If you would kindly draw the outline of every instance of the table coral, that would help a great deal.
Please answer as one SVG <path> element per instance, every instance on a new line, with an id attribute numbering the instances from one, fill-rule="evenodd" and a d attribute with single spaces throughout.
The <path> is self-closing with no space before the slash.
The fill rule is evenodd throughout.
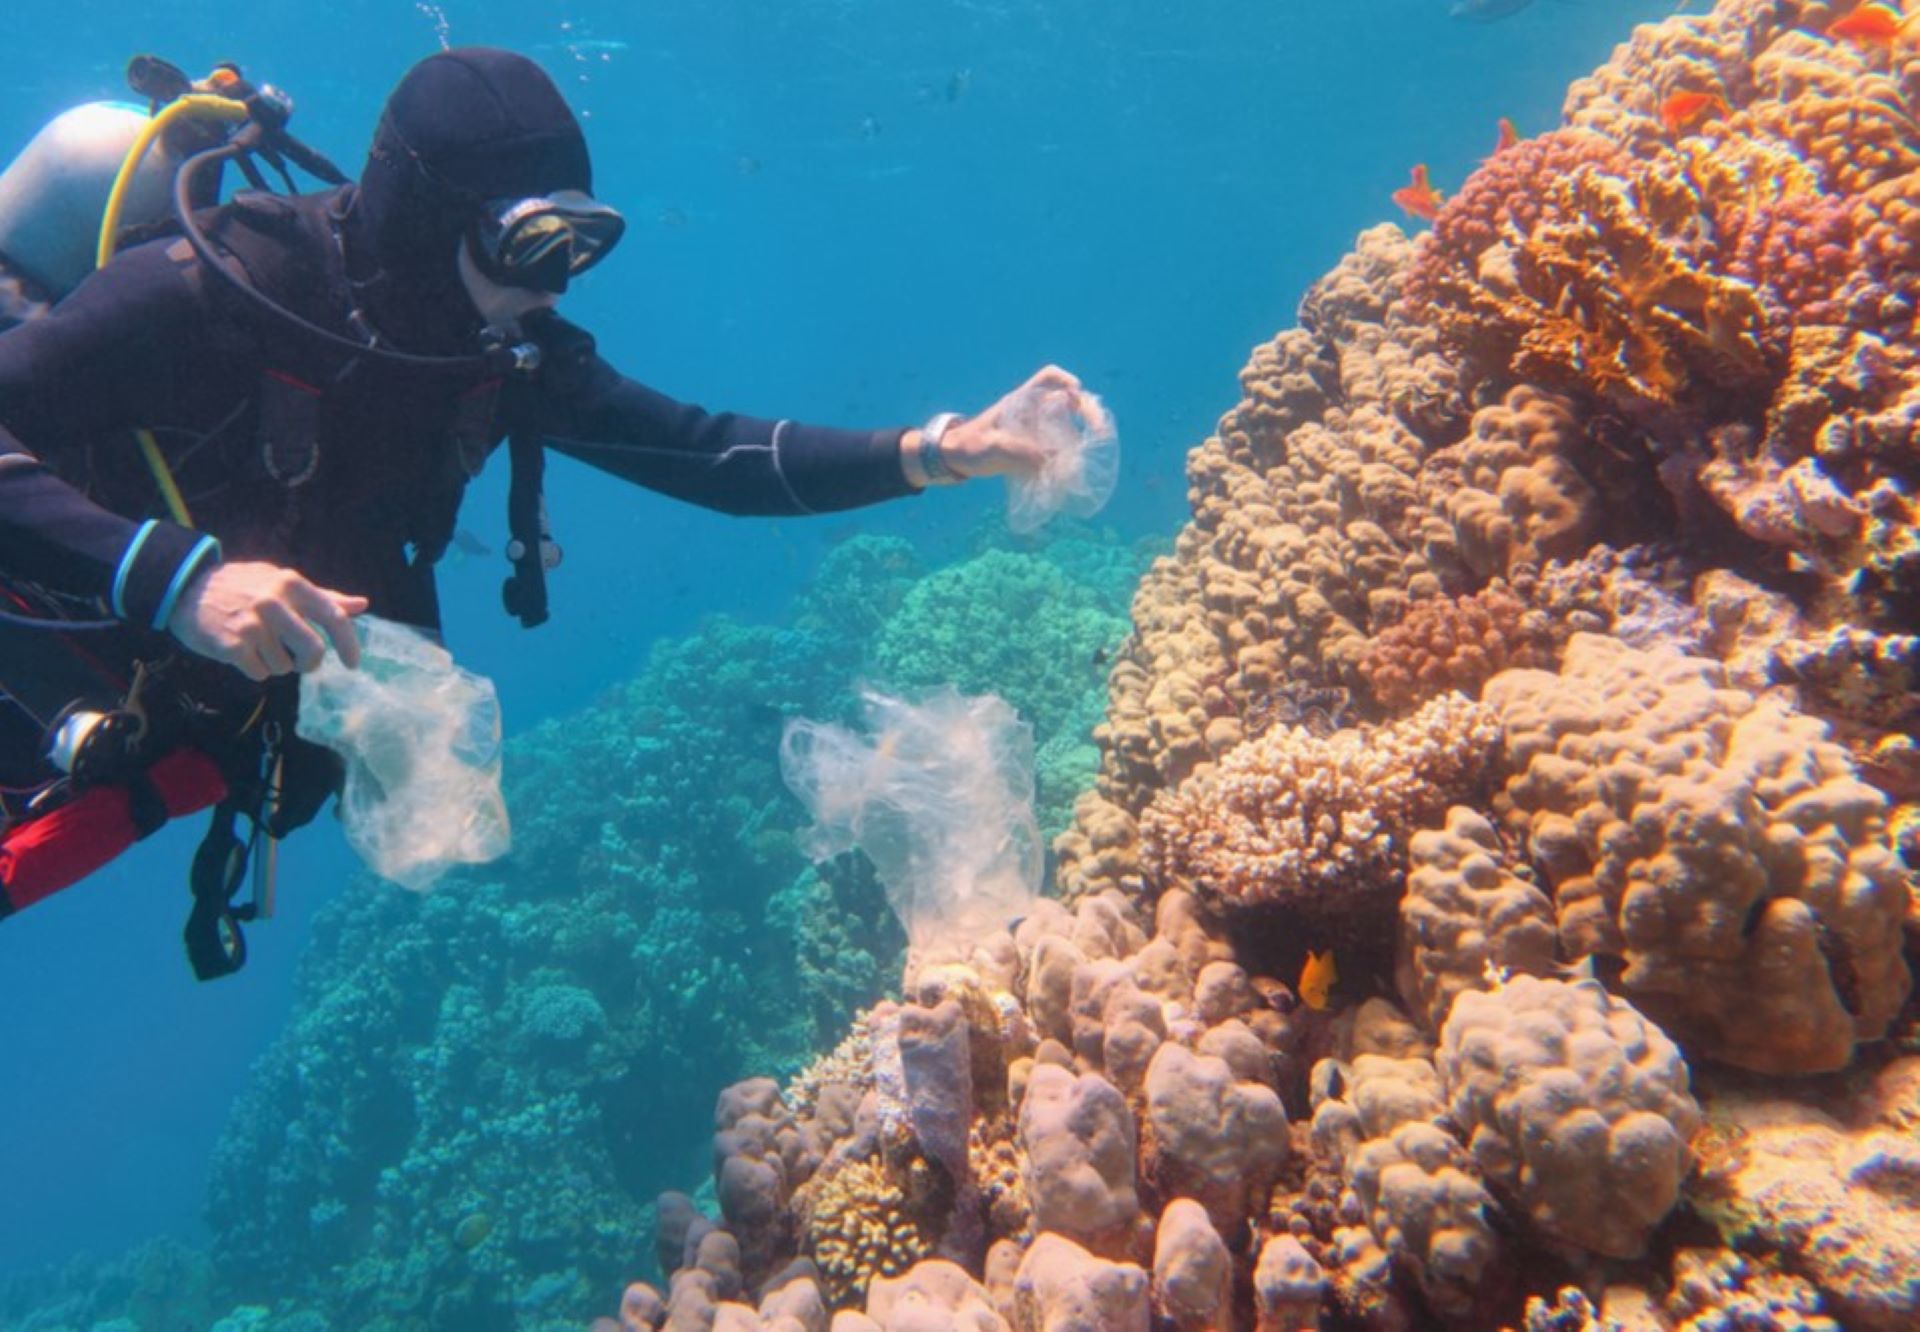
<path id="1" fill-rule="evenodd" d="M 1779 700 L 1728 688 L 1719 663 L 1666 651 L 1638 652 L 1611 638 L 1574 637 L 1560 674 L 1512 670 L 1490 681 L 1485 696 L 1503 721 L 1515 773 L 1504 792 L 1513 822 L 1553 890 L 1562 945 L 1576 955 L 1599 954 L 1623 960 L 1622 990 L 1677 1037 L 1710 1057 L 1764 1072 L 1799 1073 L 1844 1067 L 1858 1042 L 1881 1036 L 1911 986 L 1898 934 L 1909 895 L 1902 868 L 1886 839 L 1884 796 L 1858 780 L 1847 751 L 1827 739 L 1825 726 Z"/>
<path id="2" fill-rule="evenodd" d="M 1407 719 L 1374 729 L 1341 731 L 1323 740 L 1298 729 L 1276 729 L 1230 752 L 1219 764 L 1158 798 L 1140 820 L 1144 857 L 1163 887 L 1190 886 L 1204 901 L 1286 915 L 1332 939 L 1377 929 L 1398 895 L 1407 836 L 1472 790 L 1500 733 L 1492 712 L 1456 693 L 1433 699 Z"/>
<path id="3" fill-rule="evenodd" d="M 1458 997 L 1443 1028 L 1436 1061 L 1453 1121 L 1467 1131 L 1473 1158 L 1493 1187 L 1553 1238 L 1613 1257 L 1638 1257 L 1652 1230 L 1675 1205 L 1692 1159 L 1688 1142 L 1701 1122 L 1685 1064 L 1671 1042 L 1627 1004 L 1591 981 L 1576 983 L 1522 976 L 1486 992 L 1465 992 Z"/>

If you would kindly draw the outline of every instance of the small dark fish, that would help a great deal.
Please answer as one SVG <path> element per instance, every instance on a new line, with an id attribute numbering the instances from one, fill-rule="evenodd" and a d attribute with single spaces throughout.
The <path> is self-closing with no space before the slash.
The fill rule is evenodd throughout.
<path id="1" fill-rule="evenodd" d="M 466 1215 L 456 1226 L 453 1233 L 453 1241 L 458 1248 L 464 1251 L 471 1251 L 488 1238 L 493 1228 L 493 1221 L 484 1211 Z"/>
<path id="2" fill-rule="evenodd" d="M 1529 5 L 1532 0 L 1455 0 L 1449 15 L 1456 19 L 1479 22 L 1489 22 L 1513 15 Z"/>
<path id="3" fill-rule="evenodd" d="M 462 526 L 456 529 L 452 539 L 453 546 L 459 551 L 469 556 L 480 557 L 491 556 L 494 552 L 492 548 Z"/>

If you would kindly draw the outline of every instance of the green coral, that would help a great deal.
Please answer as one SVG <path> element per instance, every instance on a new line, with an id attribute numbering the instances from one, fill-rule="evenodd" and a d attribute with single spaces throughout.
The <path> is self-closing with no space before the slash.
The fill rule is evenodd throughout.
<path id="1" fill-rule="evenodd" d="M 999 693 L 1033 726 L 1041 764 L 1037 813 L 1046 836 L 1062 831 L 1070 817 L 1072 801 L 1091 779 L 1097 759 L 1090 736 L 1103 707 L 1107 657 L 1127 634 L 1127 622 L 1096 589 L 1077 581 L 1043 554 L 991 549 L 965 562 L 937 571 L 915 584 L 876 637 L 872 661 L 877 684 L 894 689 L 952 684 L 964 694 Z"/>
<path id="2" fill-rule="evenodd" d="M 836 545 L 785 627 L 714 618 L 692 636 L 656 645 L 639 675 L 580 713 L 545 724 L 509 743 L 504 782 L 516 829 L 513 855 L 421 897 L 359 882 L 319 913 L 292 1019 L 239 1098 L 212 1165 L 207 1207 L 220 1267 L 175 1245 L 145 1267 L 98 1265 L 32 1291 L 0 1291 L 0 1323 L 63 1332 L 160 1309 L 179 1326 L 235 1325 L 290 1332 L 323 1325 L 384 1332 L 578 1327 L 617 1291 L 652 1225 L 645 1199 L 708 1173 L 713 1097 L 723 1083 L 753 1073 L 795 1074 L 898 974 L 902 937 L 869 866 L 857 856 L 809 867 L 792 839 L 807 817 L 778 774 L 779 735 L 789 717 L 850 721 L 860 680 L 1000 692 L 1036 722 L 1043 816 L 1056 828 L 1094 769 L 1090 734 L 1140 555 L 1082 537 L 1023 550 L 995 549 L 930 575 L 904 541 L 864 536 Z"/>

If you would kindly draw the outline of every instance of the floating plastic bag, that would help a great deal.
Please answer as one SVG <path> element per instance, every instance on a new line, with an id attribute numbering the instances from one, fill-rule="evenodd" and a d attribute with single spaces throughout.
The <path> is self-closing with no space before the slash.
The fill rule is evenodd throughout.
<path id="1" fill-rule="evenodd" d="M 1011 431 L 1029 436 L 1041 443 L 1046 462 L 1035 476 L 1008 480 L 1008 525 L 1015 533 L 1032 533 L 1061 511 L 1088 518 L 1105 506 L 1118 481 L 1119 445 L 1112 418 L 1094 394 L 1076 395 L 1055 386 L 1022 389 L 1002 410 L 1000 425 Z"/>
<path id="2" fill-rule="evenodd" d="M 365 614 L 355 620 L 362 646 L 360 667 L 350 671 L 330 649 L 320 668 L 302 677 L 297 734 L 340 753 L 347 766 L 341 813 L 348 841 L 373 871 L 412 890 L 426 890 L 454 864 L 489 862 L 507 853 L 511 831 L 500 787 L 501 722 L 493 683 L 458 667 L 446 650 L 417 630 Z"/>
<path id="3" fill-rule="evenodd" d="M 1025 914 L 1041 884 L 1042 852 L 1034 811 L 1032 730 L 998 696 L 964 697 L 946 686 L 915 703 L 868 690 L 863 696 L 869 734 L 862 736 L 842 726 L 798 720 L 787 723 L 781 745 L 782 776 L 818 821 L 800 840 L 810 857 L 822 861 L 858 845 L 870 858 L 913 947 L 985 933 Z"/>

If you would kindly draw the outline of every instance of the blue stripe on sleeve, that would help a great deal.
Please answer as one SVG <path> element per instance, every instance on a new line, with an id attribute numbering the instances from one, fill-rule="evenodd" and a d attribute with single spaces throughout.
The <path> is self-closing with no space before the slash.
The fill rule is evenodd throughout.
<path id="1" fill-rule="evenodd" d="M 152 627 L 157 630 L 165 630 L 175 605 L 186 585 L 198 571 L 209 553 L 216 559 L 220 556 L 220 543 L 212 536 L 203 536 L 181 562 L 168 586 L 157 611 Z"/>
<path id="2" fill-rule="evenodd" d="M 115 617 L 125 618 L 126 612 L 123 599 L 126 584 L 140 550 L 157 524 L 157 520 L 149 519 L 142 524 L 123 555 L 116 572 L 111 589 L 110 606 Z"/>

